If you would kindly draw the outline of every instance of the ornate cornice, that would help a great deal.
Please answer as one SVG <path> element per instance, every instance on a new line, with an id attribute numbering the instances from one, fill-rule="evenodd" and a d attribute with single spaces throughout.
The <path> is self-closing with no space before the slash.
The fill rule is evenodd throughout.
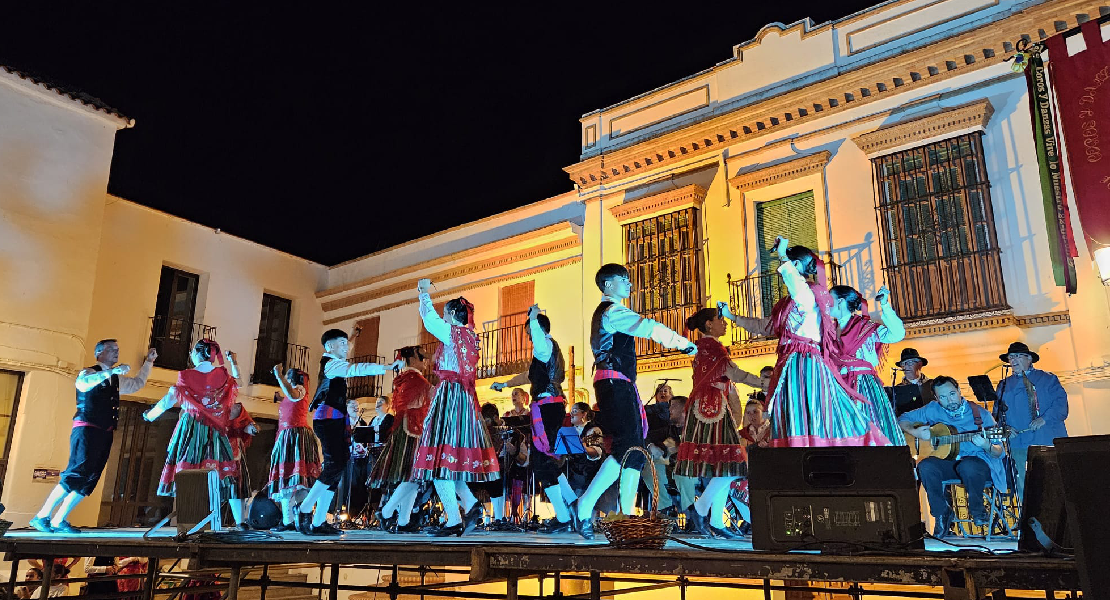
<path id="1" fill-rule="evenodd" d="M 972 332 L 1003 327 L 1014 326 L 1024 328 L 1070 324 L 1070 316 L 1067 310 L 1031 315 L 1015 316 L 1008 310 L 945 318 L 907 324 L 906 340 L 910 339 Z M 774 354 L 777 350 L 777 340 L 762 340 L 729 346 L 730 358 L 741 359 Z M 661 357 L 643 360 L 638 363 L 638 372 L 648 372 L 691 367 L 693 358 L 685 355 L 669 355 Z M 1110 366 L 1095 368 L 1098 378 L 1109 376 Z"/>
<path id="2" fill-rule="evenodd" d="M 1089 0 L 1063 0 L 1036 5 L 971 31 L 823 80 L 682 128 L 650 138 L 630 146 L 588 158 L 564 169 L 581 191 L 643 174 L 661 166 L 676 164 L 701 155 L 720 152 L 721 148 L 766 136 L 781 136 L 783 130 L 888 98 L 906 91 L 916 89 L 1001 63 L 1014 54 L 1013 41 L 1027 37 L 1035 41 L 1061 29 L 1078 27 L 1079 21 L 1101 17 L 1100 4 Z"/>
<path id="3" fill-rule="evenodd" d="M 944 137 L 950 137 L 954 132 L 978 129 L 984 130 L 994 110 L 989 100 L 985 99 L 946 110 L 939 113 L 890 125 L 871 132 L 861 134 L 851 137 L 856 145 L 868 155 L 876 155 L 897 148 L 921 144 L 928 140 Z"/>
<path id="4" fill-rule="evenodd" d="M 413 277 L 392 284 L 322 303 L 322 310 L 326 312 L 332 311 L 402 292 L 414 290 L 420 278 L 426 277 L 434 281 L 444 281 L 475 274 L 484 271 L 504 267 L 521 261 L 540 257 L 579 247 L 580 241 L 577 235 L 572 236 L 483 260 L 473 262 L 419 277 Z"/>
<path id="5" fill-rule="evenodd" d="M 831 152 L 825 150 L 816 153 L 769 164 L 765 166 L 756 166 L 728 180 L 729 184 L 741 192 L 764 187 L 793 180 L 816 173 L 820 173 L 828 163 L 831 158 Z"/>
<path id="6" fill-rule="evenodd" d="M 449 263 L 458 259 L 454 253 L 405 267 L 396 269 L 377 275 L 317 292 L 315 297 L 320 298 L 341 293 L 418 271 Z M 471 255 L 491 251 L 532 240 L 542 236 L 571 232 L 572 228 L 570 222 L 562 222 L 543 227 L 517 235 L 495 241 L 467 250 Z M 482 222 L 478 221 L 470 224 Z"/>
<path id="7" fill-rule="evenodd" d="M 610 210 L 620 223 L 646 218 L 655 213 L 669 212 L 690 206 L 699 207 L 701 206 L 707 193 L 706 189 L 696 184 L 692 184 L 680 188 L 648 196 L 614 206 Z"/>
<path id="8" fill-rule="evenodd" d="M 581 262 L 583 258 L 579 255 L 520 271 L 482 280 L 436 292 L 432 297 L 433 301 L 450 299 L 462 292 L 487 286 L 496 285 L 510 281 L 531 276 Z M 374 315 L 398 307 L 417 303 L 417 298 L 411 298 L 361 311 L 325 319 L 323 325 L 330 325 L 351 319 Z M 411 289 L 415 290 L 415 282 Z"/>

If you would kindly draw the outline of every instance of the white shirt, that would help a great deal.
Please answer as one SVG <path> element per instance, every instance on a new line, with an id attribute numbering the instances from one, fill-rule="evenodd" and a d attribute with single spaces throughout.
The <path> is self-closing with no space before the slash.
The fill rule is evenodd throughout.
<path id="1" fill-rule="evenodd" d="M 654 340 L 669 349 L 682 350 L 692 344 L 685 338 L 664 325 L 653 320 L 642 316 L 622 304 L 620 300 L 609 296 L 603 296 L 602 301 L 608 301 L 613 303 L 603 314 L 601 320 L 601 326 L 604 331 L 611 333 L 623 333 L 631 336 Z"/>
<path id="2" fill-rule="evenodd" d="M 443 344 L 444 349 L 436 366 L 437 369 L 459 372 L 459 367 L 451 336 L 452 326 L 448 323 L 437 313 L 428 293 L 419 293 L 419 312 L 426 330 L 439 340 Z"/>
<path id="3" fill-rule="evenodd" d="M 132 377 L 119 376 L 119 394 L 131 394 L 136 392 L 144 386 L 154 363 L 145 361 L 136 376 Z M 76 379 L 75 385 L 78 391 L 87 392 L 107 379 L 104 373 L 112 368 L 101 363 L 102 372 L 89 368 L 81 371 Z"/>
<path id="4" fill-rule="evenodd" d="M 360 363 L 352 364 L 345 358 L 340 358 L 325 351 L 324 356 L 330 359 L 325 365 L 324 370 L 324 376 L 329 379 L 339 377 L 348 378 L 353 377 L 382 375 L 388 370 L 387 366 L 374 363 Z"/>
<path id="5" fill-rule="evenodd" d="M 900 342 L 905 338 L 906 332 L 903 322 L 891 307 L 884 306 L 880 302 L 880 316 L 882 324 L 862 346 L 856 351 L 856 357 L 867 361 L 874 366 L 879 366 L 879 359 L 876 350 L 876 342 L 884 344 L 891 344 Z"/>
<path id="6" fill-rule="evenodd" d="M 791 261 L 783 261 L 778 270 L 795 305 L 787 320 L 790 331 L 797 335 L 821 343 L 821 328 L 820 313 L 817 309 L 815 297 L 806 280 Z"/>

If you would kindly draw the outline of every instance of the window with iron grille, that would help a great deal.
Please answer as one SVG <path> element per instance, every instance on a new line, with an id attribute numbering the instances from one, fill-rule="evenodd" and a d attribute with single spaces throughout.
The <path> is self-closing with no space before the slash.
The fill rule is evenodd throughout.
<path id="1" fill-rule="evenodd" d="M 1007 308 L 982 143 L 982 132 L 975 132 L 872 159 L 876 193 L 876 210 L 881 239 L 885 279 L 891 290 L 894 307 L 905 320 L 933 318 Z"/>
<path id="2" fill-rule="evenodd" d="M 627 254 L 626 265 L 629 271 L 632 291 L 629 307 L 644 316 L 656 320 L 677 331 L 683 331 L 685 318 L 703 305 L 701 250 L 701 240 L 697 208 L 689 207 L 678 211 L 623 225 L 624 240 Z M 651 340 L 637 339 L 637 354 L 642 357 L 662 354 L 666 349 Z"/>

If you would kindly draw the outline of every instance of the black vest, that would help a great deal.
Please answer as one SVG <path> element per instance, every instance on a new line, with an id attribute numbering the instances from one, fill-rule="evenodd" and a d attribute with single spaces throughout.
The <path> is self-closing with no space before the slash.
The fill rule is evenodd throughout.
<path id="1" fill-rule="evenodd" d="M 607 332 L 602 329 L 602 316 L 607 309 L 615 303 L 611 301 L 602 301 L 594 312 L 591 325 L 591 347 L 594 357 L 594 370 L 614 370 L 620 372 L 633 382 L 636 378 L 636 346 L 634 337 L 620 332 L 614 333 Z"/>
<path id="2" fill-rule="evenodd" d="M 552 340 L 552 353 L 546 363 L 540 361 L 533 355 L 528 374 L 531 385 L 531 395 L 533 399 L 539 398 L 540 394 L 548 393 L 552 396 L 563 396 L 561 384 L 565 378 L 565 363 L 558 343 Z"/>
<path id="3" fill-rule="evenodd" d="M 326 405 L 346 415 L 347 389 L 347 382 L 345 377 L 338 377 L 329 379 L 325 377 L 325 366 L 332 358 L 324 355 L 320 362 L 319 383 L 310 409 L 314 411 L 322 404 Z"/>
<path id="4" fill-rule="evenodd" d="M 76 398 L 76 413 L 74 417 L 74 421 L 83 421 L 96 427 L 104 429 L 114 429 L 118 423 L 119 409 L 119 376 L 114 374 L 101 383 L 86 392 L 77 391 Z M 89 368 L 97 372 L 104 371 L 100 364 Z"/>

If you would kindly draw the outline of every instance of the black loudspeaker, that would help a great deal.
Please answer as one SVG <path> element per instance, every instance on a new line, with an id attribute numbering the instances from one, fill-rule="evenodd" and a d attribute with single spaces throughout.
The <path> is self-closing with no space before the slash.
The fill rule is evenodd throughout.
<path id="1" fill-rule="evenodd" d="M 1084 598 L 1102 598 L 1110 588 L 1110 569 L 1106 568 L 1107 558 L 1110 554 L 1110 522 L 1105 515 L 1105 495 L 1110 477 L 1110 435 L 1055 438 L 1056 453 L 1063 485 L 1069 526 L 1074 544 Z"/>
<path id="2" fill-rule="evenodd" d="M 1019 549 L 1034 552 L 1049 550 L 1056 546 L 1065 548 L 1071 545 L 1067 524 L 1064 490 L 1055 446 L 1031 446 L 1028 450 L 1028 463 L 1024 489 L 1023 507 L 1020 524 Z"/>
<path id="3" fill-rule="evenodd" d="M 255 494 L 250 504 L 248 515 L 248 524 L 252 529 L 261 530 L 268 530 L 274 528 L 282 522 L 282 516 L 280 507 L 269 497 L 264 489 Z"/>
<path id="4" fill-rule="evenodd" d="M 753 531 L 753 548 L 763 550 L 819 549 L 840 544 L 859 544 L 889 548 L 924 548 L 924 525 L 921 520 L 913 460 L 908 447 L 771 448 L 754 447 L 749 458 L 749 484 Z"/>

